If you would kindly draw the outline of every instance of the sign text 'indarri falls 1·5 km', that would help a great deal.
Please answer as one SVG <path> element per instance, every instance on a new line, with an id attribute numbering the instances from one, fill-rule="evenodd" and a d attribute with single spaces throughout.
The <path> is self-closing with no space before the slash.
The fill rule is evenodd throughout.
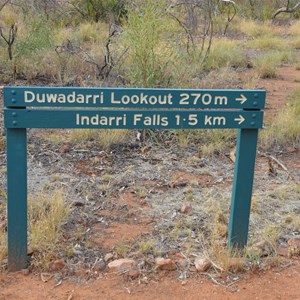
<path id="1" fill-rule="evenodd" d="M 266 91 L 260 90 L 229 90 L 175 89 L 110 88 L 18 87 L 4 87 L 4 124 L 6 128 L 7 150 L 7 203 L 8 225 L 8 268 L 13 271 L 25 268 L 27 263 L 27 147 L 26 128 L 61 128 L 152 129 L 189 129 L 238 128 L 238 133 L 234 177 L 230 213 L 228 244 L 231 247 L 243 248 L 247 243 L 256 151 L 258 134 L 258 129 L 263 127 L 263 111 L 265 104 Z"/>

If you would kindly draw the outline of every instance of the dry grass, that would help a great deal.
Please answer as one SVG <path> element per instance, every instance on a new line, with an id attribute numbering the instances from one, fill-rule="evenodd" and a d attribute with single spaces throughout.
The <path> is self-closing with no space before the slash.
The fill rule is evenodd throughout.
<path id="1" fill-rule="evenodd" d="M 290 46 L 298 50 L 300 49 L 300 33 L 299 36 L 295 37 L 290 40 L 289 41 Z"/>
<path id="2" fill-rule="evenodd" d="M 212 46 L 210 54 L 204 66 L 207 70 L 223 68 L 224 67 L 238 67 L 245 66 L 247 62 L 246 57 L 244 53 L 239 45 L 237 41 L 226 39 L 217 39 L 219 40 L 214 40 Z"/>
<path id="3" fill-rule="evenodd" d="M 295 21 L 291 26 L 289 29 L 289 34 L 296 36 L 299 36 L 300 34 L 300 21 L 298 20 L 299 21 Z"/>
<path id="4" fill-rule="evenodd" d="M 280 111 L 274 122 L 263 131 L 261 137 L 261 144 L 264 149 L 269 149 L 274 146 L 283 147 L 287 147 L 288 145 L 292 145 L 299 146 L 300 140 L 300 90 L 296 90 L 291 97 L 289 102 L 284 109 Z"/>
<path id="5" fill-rule="evenodd" d="M 0 203 L 0 265 L 2 261 L 6 256 L 7 252 L 7 235 L 5 231 L 5 219 L 4 215 L 6 214 L 6 201 L 2 200 Z M 4 190 L 0 190 L 0 199 L 6 199 L 6 194 Z"/>
<path id="6" fill-rule="evenodd" d="M 51 261 L 55 259 L 55 255 L 62 247 L 61 241 L 62 235 L 61 227 L 64 221 L 68 218 L 70 211 L 70 206 L 67 204 L 63 190 L 57 190 L 50 195 L 42 193 L 29 197 L 28 206 L 29 239 L 29 244 L 34 252 L 32 264 L 35 266 L 45 269 L 49 268 Z"/>
<path id="7" fill-rule="evenodd" d="M 246 35 L 252 38 L 256 38 L 268 35 L 272 35 L 273 32 L 271 27 L 270 27 L 268 22 L 263 23 L 259 23 L 253 20 L 246 20 L 244 19 L 240 21 L 242 22 L 237 23 L 238 28 L 237 29 Z"/>
<path id="8" fill-rule="evenodd" d="M 114 144 L 119 143 L 125 140 L 129 131 L 124 129 L 97 129 L 99 130 L 93 129 L 77 129 L 75 130 L 71 130 L 70 136 L 70 140 L 73 141 L 81 143 L 90 140 L 94 140 L 98 142 L 102 147 L 107 148 Z"/>
<path id="9" fill-rule="evenodd" d="M 246 45 L 247 47 L 262 50 L 278 50 L 282 51 L 290 49 L 289 48 L 288 43 L 284 40 L 278 37 L 270 36 L 262 36 L 247 42 Z"/>
<path id="10" fill-rule="evenodd" d="M 4 228 L 0 228 L 0 265 L 1 263 L 6 256 L 7 254 L 7 235 L 4 231 Z"/>
<path id="11" fill-rule="evenodd" d="M 294 56 L 292 52 L 288 51 L 270 51 L 263 55 L 256 58 L 254 62 L 255 69 L 262 78 L 272 78 L 276 77 L 276 73 L 277 69 L 282 63 L 286 63 L 292 61 Z"/>
<path id="12" fill-rule="evenodd" d="M 109 30 L 109 28 L 108 24 L 103 23 L 99 22 L 100 23 L 81 23 L 78 28 L 76 32 L 74 33 L 73 38 L 76 41 L 81 44 L 84 43 L 96 44 L 100 45 L 104 45 L 104 43 L 107 38 Z"/>

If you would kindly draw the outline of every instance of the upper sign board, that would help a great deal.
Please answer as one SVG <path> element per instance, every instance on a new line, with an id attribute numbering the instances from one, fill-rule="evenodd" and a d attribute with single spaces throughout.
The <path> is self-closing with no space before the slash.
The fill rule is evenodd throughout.
<path id="1" fill-rule="evenodd" d="M 134 108 L 163 108 L 176 109 L 180 108 L 191 109 L 215 109 L 219 108 L 224 109 L 263 109 L 265 105 L 265 100 L 266 92 L 263 90 L 229 90 L 181 89 L 164 89 L 122 88 L 80 88 L 72 87 L 68 88 L 62 87 L 4 87 L 4 106 L 9 107 L 87 107 L 91 107 L 95 108 L 100 107 L 107 108 L 111 107 Z"/>

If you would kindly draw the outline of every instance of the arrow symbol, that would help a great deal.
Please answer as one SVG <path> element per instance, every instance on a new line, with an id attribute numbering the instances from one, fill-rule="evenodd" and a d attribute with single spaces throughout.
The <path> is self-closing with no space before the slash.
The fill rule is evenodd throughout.
<path id="1" fill-rule="evenodd" d="M 239 125 L 243 123 L 245 120 L 245 118 L 241 115 L 239 115 L 239 118 L 235 118 L 234 121 L 237 121 Z"/>
<path id="2" fill-rule="evenodd" d="M 242 93 L 240 98 L 236 98 L 235 100 L 240 102 L 240 104 L 243 104 L 248 100 Z"/>

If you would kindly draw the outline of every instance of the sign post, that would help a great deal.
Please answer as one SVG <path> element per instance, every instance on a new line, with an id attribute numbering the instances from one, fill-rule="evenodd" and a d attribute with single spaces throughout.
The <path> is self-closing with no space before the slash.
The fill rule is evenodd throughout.
<path id="1" fill-rule="evenodd" d="M 26 129 L 14 129 L 8 128 L 6 132 L 7 140 L 7 197 L 8 242 L 8 255 L 9 269 L 13 271 L 19 270 L 26 267 L 27 261 L 27 152 Z"/>
<path id="2" fill-rule="evenodd" d="M 133 129 L 188 129 L 238 128 L 237 150 L 229 228 L 229 246 L 243 248 L 247 243 L 255 161 L 258 131 L 263 125 L 263 114 L 266 92 L 261 90 L 198 90 L 176 89 L 136 89 L 114 88 L 70 88 L 48 87 L 4 87 L 4 123 L 7 130 L 7 188 L 8 220 L 8 267 L 12 272 L 26 267 L 27 258 L 27 153 L 26 128 L 93 128 L 120 129 L 124 128 Z"/>

